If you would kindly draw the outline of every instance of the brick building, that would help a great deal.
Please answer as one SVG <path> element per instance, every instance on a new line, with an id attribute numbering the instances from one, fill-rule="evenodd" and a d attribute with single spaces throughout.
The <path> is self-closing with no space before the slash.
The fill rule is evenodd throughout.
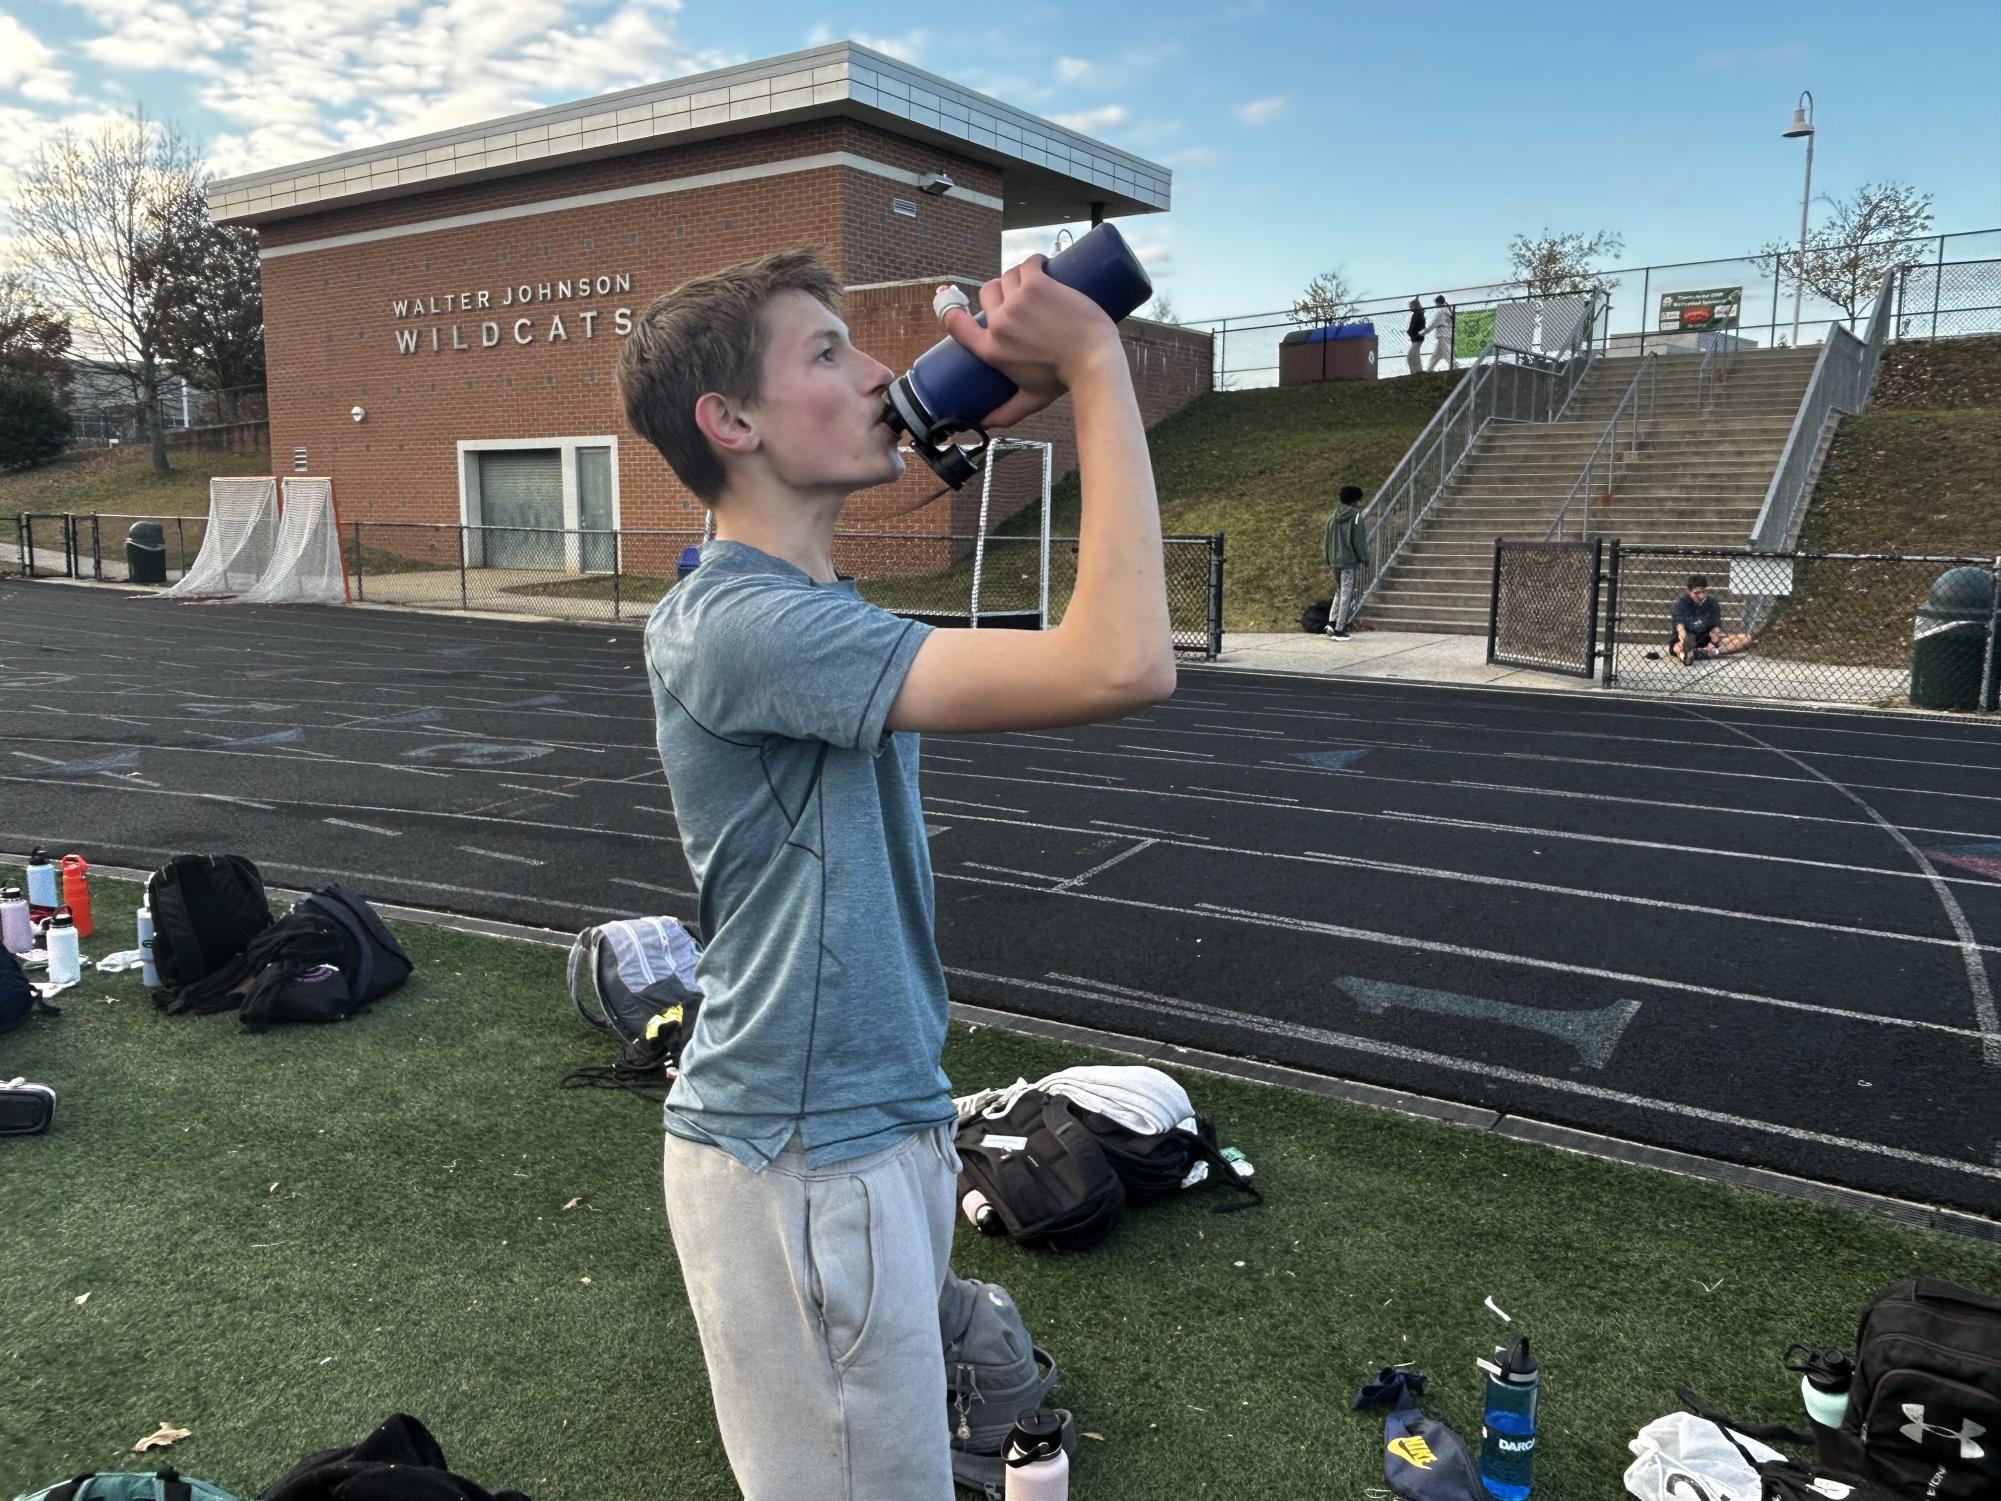
<path id="1" fill-rule="evenodd" d="M 847 289 L 845 315 L 858 345 L 899 370 L 939 337 L 929 300 L 941 280 L 976 286 L 1001 271 L 1001 231 L 1165 210 L 1172 185 L 1167 170 L 848 42 L 214 184 L 209 200 L 217 221 L 256 225 L 262 244 L 271 438 L 277 466 L 335 477 L 343 521 L 680 530 L 701 526 L 702 510 L 622 417 L 614 376 L 621 337 L 649 301 L 688 278 L 789 244 L 818 244 Z M 1122 327 L 1149 423 L 1211 388 L 1209 337 L 1133 318 Z M 906 480 L 853 499 L 843 527 L 881 529 L 933 536 L 971 528 L 971 494 L 905 511 L 938 486 L 915 461 Z M 562 558 L 517 533 L 486 563 L 588 569 L 598 548 L 571 539 Z M 1056 442 L 1056 473 L 1075 467 L 1066 402 L 1015 432 Z"/>

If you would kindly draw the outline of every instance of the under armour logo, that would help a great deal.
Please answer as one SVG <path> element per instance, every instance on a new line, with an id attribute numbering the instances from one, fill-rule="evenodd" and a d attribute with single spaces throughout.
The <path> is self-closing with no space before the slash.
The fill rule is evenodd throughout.
<path id="1" fill-rule="evenodd" d="M 1901 1405 L 1903 1413 L 1910 1421 L 1898 1431 L 1914 1442 L 1921 1444 L 1926 1433 L 1957 1440 L 1960 1447 L 1960 1459 L 1967 1460 L 1983 1458 L 1985 1451 L 1974 1440 L 1987 1431 L 1983 1426 L 1967 1419 L 1956 1429 L 1926 1422 L 1924 1404 L 1906 1403 Z"/>

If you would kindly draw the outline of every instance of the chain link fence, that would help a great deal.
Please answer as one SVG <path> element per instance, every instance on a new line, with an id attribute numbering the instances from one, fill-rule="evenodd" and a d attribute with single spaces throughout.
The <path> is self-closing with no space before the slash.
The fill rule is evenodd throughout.
<path id="1" fill-rule="evenodd" d="M 1628 690 L 1694 697 L 1754 698 L 1945 709 L 1994 709 L 1997 693 L 1997 640 L 2001 640 L 2001 558 L 1710 550 L 1611 544 L 1607 567 L 1610 600 L 1604 683 Z M 1672 611 L 1694 577 L 1722 610 L 1707 652 L 1686 663 L 1675 653 Z"/>
<path id="2" fill-rule="evenodd" d="M 1905 267 L 1900 274 L 1894 326 L 1896 338 L 1944 338 L 2001 332 L 2001 258 Z"/>
<path id="3" fill-rule="evenodd" d="M 340 550 L 355 602 L 422 609 L 479 611 L 596 623 L 643 623 L 653 606 L 697 562 L 702 530 L 598 530 L 352 521 L 339 526 Z M 1076 584 L 1077 537 L 1050 537 L 1045 560 L 1041 535 L 942 535 L 852 531 L 837 534 L 832 557 L 837 574 L 855 580 L 861 596 L 887 609 L 944 626 L 1041 628 L 1061 623 Z M 0 540 L 0 573 L 145 585 L 175 582 L 197 557 L 206 531 L 206 518 L 21 512 L 10 542 Z M 1175 650 L 1214 659 L 1222 649 L 1224 535 L 1164 538 L 1164 564 Z M 151 523 L 160 532 L 134 545 L 131 529 Z"/>
<path id="4" fill-rule="evenodd" d="M 1839 326 L 1860 334 L 1885 272 L 1903 267 L 1913 280 L 1898 304 L 1903 338 L 2001 331 L 2001 295 L 1995 295 L 1994 272 L 1964 269 L 2001 260 L 2001 228 L 1869 243 L 1809 260 L 1850 266 L 1848 274 L 1809 278 L 1794 322 L 1794 256 L 1753 254 L 1590 272 L 1611 308 L 1599 329 L 1600 353 L 1616 357 L 1701 349 L 1703 334 L 1727 334 L 1741 348 L 1820 344 Z M 1508 333 L 1509 307 L 1527 297 L 1524 282 L 1505 279 L 1453 288 L 1434 287 L 1382 297 L 1361 297 L 1333 321 L 1373 323 L 1378 348 L 1372 374 L 1381 379 L 1411 372 L 1408 303 L 1416 295 L 1430 325 L 1436 318 L 1435 296 L 1443 295 L 1453 311 L 1456 349 L 1439 358 L 1439 333 L 1428 331 L 1418 352 L 1418 367 L 1466 366 L 1489 339 L 1534 350 L 1545 346 Z M 1287 333 L 1324 327 L 1331 320 L 1278 310 L 1180 321 L 1180 326 L 1207 332 L 1213 337 L 1215 390 L 1238 390 L 1279 385 L 1280 348 Z"/>
<path id="5" fill-rule="evenodd" d="M 1603 577 L 1603 541 L 1533 542 L 1496 539 L 1486 661 L 1591 678 L 1597 673 L 1600 584 Z"/>

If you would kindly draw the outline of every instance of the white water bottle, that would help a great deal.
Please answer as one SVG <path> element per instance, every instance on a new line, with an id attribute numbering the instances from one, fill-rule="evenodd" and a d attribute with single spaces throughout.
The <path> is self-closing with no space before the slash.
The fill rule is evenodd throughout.
<path id="1" fill-rule="evenodd" d="M 147 989 L 156 989 L 160 986 L 154 955 L 154 927 L 149 905 L 141 904 L 136 914 L 137 943 L 142 959 L 142 981 Z"/>
<path id="2" fill-rule="evenodd" d="M 1006 1470 L 1004 1492 L 1005 1501 L 1068 1501 L 1069 1459 L 1062 1445 L 1062 1418 L 1048 1409 L 1038 1409 L 1020 1414 L 1004 1448 Z"/>
<path id="3" fill-rule="evenodd" d="M 1845 1352 L 1838 1350 L 1819 1351 L 1797 1344 L 1789 1347 L 1782 1358 L 1785 1368 L 1802 1374 L 1801 1387 L 1802 1400 L 1812 1422 L 1825 1428 L 1839 1428 L 1846 1414 L 1854 1375 L 1854 1366 Z"/>
<path id="4" fill-rule="evenodd" d="M 0 890 L 0 944 L 12 953 L 25 953 L 34 946 L 28 902 L 19 887 L 8 886 Z"/>
<path id="5" fill-rule="evenodd" d="M 59 909 L 49 922 L 44 932 L 44 945 L 48 953 L 48 975 L 51 985 L 73 984 L 80 981 L 80 941 L 68 909 Z"/>

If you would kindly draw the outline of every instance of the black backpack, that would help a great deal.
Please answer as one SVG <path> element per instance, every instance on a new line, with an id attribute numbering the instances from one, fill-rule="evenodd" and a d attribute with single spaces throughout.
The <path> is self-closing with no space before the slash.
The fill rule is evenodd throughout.
<path id="1" fill-rule="evenodd" d="M 258 867 L 246 858 L 233 855 L 179 855 L 149 878 L 146 895 L 154 926 L 154 958 L 163 996 L 200 983 L 243 953 L 251 939 L 274 921 Z M 169 1011 L 179 1009 L 168 1000 L 160 1003 Z"/>
<path id="2" fill-rule="evenodd" d="M 156 1003 L 172 1014 L 207 1014 L 240 1008 L 244 1025 L 252 1031 L 283 1023 L 327 1023 L 346 1019 L 405 982 L 414 969 L 408 955 L 366 901 L 351 887 L 338 882 L 310 894 L 252 938 L 243 952 L 192 986 L 156 993 Z"/>
<path id="3" fill-rule="evenodd" d="M 1018 1243 L 1058 1251 L 1083 1250 L 1100 1243 L 1117 1225 L 1125 1209 L 1126 1189 L 1090 1130 L 1078 1120 L 1067 1100 L 1033 1088 L 1022 1093 L 1002 1117 L 975 1116 L 959 1125 L 955 1143 L 961 1159 L 958 1193 L 980 1192 L 997 1213 L 1002 1231 Z"/>
<path id="4" fill-rule="evenodd" d="M 1942 1281 L 1906 1280 L 1888 1285 L 1863 1313 L 1848 1408 L 1839 1430 L 1820 1430 L 1822 1455 L 1832 1468 L 1862 1475 L 1895 1490 L 1932 1501 L 1990 1501 L 2001 1496 L 2001 1301 Z"/>
<path id="5" fill-rule="evenodd" d="M 1248 1208 L 1261 1200 L 1261 1193 L 1221 1154 L 1215 1129 L 1207 1117 L 1197 1112 L 1194 1132 L 1176 1128 L 1156 1133 L 1142 1133 L 1106 1114 L 1068 1102 L 1077 1119 L 1090 1131 L 1122 1184 L 1128 1205 L 1141 1206 L 1180 1196 L 1183 1182 L 1198 1161 L 1207 1161 L 1212 1169 L 1203 1182 L 1238 1189 L 1249 1198 L 1215 1205 L 1213 1212 L 1226 1213 Z"/>
<path id="6" fill-rule="evenodd" d="M 42 1000 L 22 969 L 16 956 L 10 951 L 0 947 L 0 1035 L 24 1024 L 31 1014 L 60 1015 L 59 1009 Z"/>
<path id="7" fill-rule="evenodd" d="M 1301 612 L 1300 623 L 1302 631 L 1312 634 L 1322 634 L 1329 623 L 1332 611 L 1332 599 L 1308 603 Z"/>

